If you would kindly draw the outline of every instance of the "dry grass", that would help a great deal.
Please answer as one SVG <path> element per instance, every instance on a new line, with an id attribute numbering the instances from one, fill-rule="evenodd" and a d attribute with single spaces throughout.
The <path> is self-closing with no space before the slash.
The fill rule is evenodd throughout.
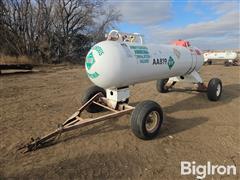
<path id="1" fill-rule="evenodd" d="M 0 55 L 0 64 L 33 64 L 33 60 L 26 56 L 21 56 L 15 57 L 17 56 Z"/>

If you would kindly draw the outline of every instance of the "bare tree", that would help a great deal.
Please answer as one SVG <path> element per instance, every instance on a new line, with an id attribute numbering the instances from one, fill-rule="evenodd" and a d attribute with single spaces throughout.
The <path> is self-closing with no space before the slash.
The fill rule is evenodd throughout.
<path id="1" fill-rule="evenodd" d="M 112 9 L 106 11 L 105 7 L 102 0 L 94 0 L 96 1 L 88 0 L 0 0 L 0 24 L 0 40 L 5 43 L 5 50 L 3 50 L 3 46 L 1 43 L 0 48 L 2 53 L 6 53 L 39 57 L 47 62 L 52 62 L 48 59 L 53 59 L 57 56 L 59 60 L 73 57 L 79 49 L 86 49 L 93 42 L 102 38 L 106 30 L 116 22 L 119 20 L 119 13 Z"/>
<path id="2" fill-rule="evenodd" d="M 105 33 L 111 29 L 114 29 L 116 25 L 120 20 L 121 16 L 122 15 L 111 6 L 108 6 L 104 8 L 104 11 L 101 11 L 101 17 L 100 21 L 99 19 L 95 20 L 99 22 L 96 22 L 94 28 L 93 32 L 91 32 L 95 38 L 94 37 L 95 42 L 97 42 L 103 40 L 105 37 Z"/>

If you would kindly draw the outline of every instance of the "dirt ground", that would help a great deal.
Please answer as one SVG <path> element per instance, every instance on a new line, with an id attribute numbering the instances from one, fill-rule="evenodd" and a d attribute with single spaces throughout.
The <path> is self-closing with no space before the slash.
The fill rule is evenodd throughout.
<path id="1" fill-rule="evenodd" d="M 158 93 L 155 87 L 155 82 L 148 82 L 131 87 L 130 105 L 145 100 L 153 100 L 157 102 L 164 108 L 165 120 L 158 137 L 154 140 L 144 141 L 135 137 L 131 131 L 129 119 L 131 115 L 126 115 L 64 134 L 56 144 L 30 153 L 22 154 L 16 151 L 16 147 L 20 144 L 27 141 L 32 137 L 37 137 L 45 134 L 56 128 L 58 124 L 62 122 L 80 107 L 81 97 L 86 89 L 93 84 L 86 77 L 84 69 L 79 66 L 58 66 L 40 67 L 39 72 L 29 73 L 0 75 L 0 84 L 0 179 L 10 178 L 17 179 L 161 179 L 165 180 L 182 179 L 195 179 L 194 175 L 180 176 L 180 161 L 194 161 L 198 164 L 204 165 L 210 160 L 212 164 L 237 165 L 237 176 L 209 176 L 205 179 L 239 179 L 240 155 L 240 84 L 239 67 L 225 67 L 221 64 L 202 67 L 201 74 L 203 78 L 207 83 L 213 76 L 222 79 L 224 90 L 220 101 L 216 102 L 208 101 L 206 94 L 194 92 L 172 92 L 165 94 Z M 177 87 L 182 87 L 186 84 L 177 84 Z"/>

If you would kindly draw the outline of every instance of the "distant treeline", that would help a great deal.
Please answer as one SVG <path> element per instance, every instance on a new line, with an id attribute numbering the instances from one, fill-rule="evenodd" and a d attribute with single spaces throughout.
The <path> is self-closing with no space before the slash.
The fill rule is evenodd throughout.
<path id="1" fill-rule="evenodd" d="M 36 60 L 40 63 L 59 63 L 65 60 L 77 61 L 86 54 L 91 45 L 103 39 L 106 32 L 116 24 L 119 20 L 120 16 L 119 12 L 115 11 L 113 7 L 106 7 L 103 0 L 0 0 L 0 55 L 23 56 L 28 56 Z"/>

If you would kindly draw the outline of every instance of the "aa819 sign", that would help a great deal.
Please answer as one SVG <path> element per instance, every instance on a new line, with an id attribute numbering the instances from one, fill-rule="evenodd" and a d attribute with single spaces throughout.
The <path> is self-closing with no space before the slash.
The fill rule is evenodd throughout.
<path id="1" fill-rule="evenodd" d="M 156 58 L 158 59 L 153 59 L 153 61 L 152 65 L 156 65 L 167 64 L 167 58 L 159 58 L 161 59 Z"/>

